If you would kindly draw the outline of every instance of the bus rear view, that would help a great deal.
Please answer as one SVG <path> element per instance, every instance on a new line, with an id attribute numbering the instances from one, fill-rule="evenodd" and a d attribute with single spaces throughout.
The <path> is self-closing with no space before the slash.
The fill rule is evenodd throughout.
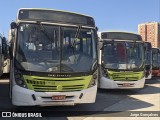
<path id="1" fill-rule="evenodd" d="M 97 69 L 97 55 L 96 51 L 97 31 L 93 18 L 89 16 L 63 11 L 52 10 L 46 9 L 20 9 L 18 12 L 17 21 L 12 23 L 11 24 L 11 33 L 12 37 L 11 42 L 11 60 L 10 91 L 13 104 L 17 106 L 48 106 L 67 105 L 71 105 L 83 103 L 94 103 L 96 98 L 98 73 Z"/>
<path id="2" fill-rule="evenodd" d="M 100 72 L 100 82 L 99 87 L 105 89 L 124 89 L 143 88 L 144 86 L 145 81 L 144 70 L 144 49 L 142 40 L 140 36 L 136 34 L 123 32 L 101 32 L 100 34 L 101 42 L 103 42 L 103 46 L 102 47 L 99 51 L 100 55 L 99 54 Z"/>

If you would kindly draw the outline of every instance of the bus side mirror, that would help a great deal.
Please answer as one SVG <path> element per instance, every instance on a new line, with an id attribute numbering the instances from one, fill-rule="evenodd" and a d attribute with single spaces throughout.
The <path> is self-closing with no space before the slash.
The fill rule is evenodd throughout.
<path id="1" fill-rule="evenodd" d="M 13 29 L 17 28 L 17 24 L 14 22 L 13 21 L 10 25 L 11 29 Z"/>
<path id="2" fill-rule="evenodd" d="M 11 29 L 11 36 L 14 37 L 15 35 L 15 29 L 17 28 L 17 24 L 14 22 L 13 21 L 10 25 Z"/>
<path id="3" fill-rule="evenodd" d="M 144 47 L 144 51 L 148 50 L 147 49 L 145 45 L 142 47 Z"/>
<path id="4" fill-rule="evenodd" d="M 12 45 L 10 43 L 9 50 L 9 55 L 10 59 L 13 59 L 13 54 Z"/>
<path id="5" fill-rule="evenodd" d="M 103 41 L 98 40 L 98 49 L 101 50 L 103 46 Z"/>
<path id="6" fill-rule="evenodd" d="M 96 25 L 96 31 L 98 31 L 98 27 Z"/>
<path id="7" fill-rule="evenodd" d="M 5 37 L 3 37 L 2 40 L 2 53 L 6 56 L 8 56 L 8 48 L 7 50 L 8 45 L 7 47 L 7 42 Z"/>

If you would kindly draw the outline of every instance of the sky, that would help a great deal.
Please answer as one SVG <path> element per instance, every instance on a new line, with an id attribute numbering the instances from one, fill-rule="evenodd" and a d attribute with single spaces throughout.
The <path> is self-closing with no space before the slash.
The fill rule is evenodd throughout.
<path id="1" fill-rule="evenodd" d="M 160 22 L 160 0 L 1 0 L 0 13 L 0 33 L 2 33 L 7 37 L 11 22 L 16 20 L 17 12 L 19 8 L 47 8 L 52 9 L 63 10 L 80 13 L 88 15 L 94 17 L 96 24 L 96 25 L 99 29 L 99 31 L 104 31 L 115 30 L 133 32 L 137 33 L 138 31 L 138 24 L 146 22 L 151 22 L 153 21 Z"/>

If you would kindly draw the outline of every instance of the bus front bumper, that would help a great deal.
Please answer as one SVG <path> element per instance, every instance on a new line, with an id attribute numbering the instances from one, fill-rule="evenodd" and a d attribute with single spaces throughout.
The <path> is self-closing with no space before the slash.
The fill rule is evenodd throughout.
<path id="1" fill-rule="evenodd" d="M 12 89 L 12 104 L 16 106 L 55 106 L 72 105 L 84 103 L 94 103 L 96 98 L 97 88 L 97 86 L 96 85 L 90 88 L 82 90 L 82 91 L 63 92 L 35 92 L 35 91 L 20 87 L 18 85 L 14 85 Z M 55 96 L 61 96 L 59 95 L 64 95 L 66 96 L 65 100 L 53 100 L 52 97 Z"/>
<path id="2" fill-rule="evenodd" d="M 133 81 L 117 81 L 111 80 L 105 77 L 101 77 L 100 82 L 99 88 L 106 89 L 132 89 L 139 88 L 143 88 L 145 83 L 145 78 L 144 76 L 141 80 Z"/>

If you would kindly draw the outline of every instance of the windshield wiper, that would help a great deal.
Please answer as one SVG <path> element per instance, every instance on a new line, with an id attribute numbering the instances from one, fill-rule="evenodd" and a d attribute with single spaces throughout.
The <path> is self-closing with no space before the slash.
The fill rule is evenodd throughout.
<path id="1" fill-rule="evenodd" d="M 42 22 L 37 21 L 37 23 L 40 27 L 41 32 L 47 37 L 47 39 L 54 42 L 54 41 L 49 35 L 47 31 L 41 23 Z M 54 33 L 55 33 L 55 32 L 54 31 Z"/>
<path id="2" fill-rule="evenodd" d="M 79 25 L 76 32 L 74 36 L 73 42 L 71 46 L 72 50 L 73 50 L 74 60 L 75 62 L 76 58 L 75 51 L 76 45 L 76 41 L 79 37 L 80 32 L 81 30 L 81 26 Z"/>
<path id="3" fill-rule="evenodd" d="M 135 40 L 133 44 L 131 48 L 130 46 L 129 49 L 131 49 L 131 55 L 129 59 L 128 57 L 127 64 L 128 62 L 127 67 L 129 69 L 134 69 L 136 66 L 135 67 L 136 63 L 136 59 L 140 58 L 139 52 L 138 54 L 137 51 L 135 53 L 135 49 L 138 47 Z"/>
<path id="4" fill-rule="evenodd" d="M 76 32 L 74 36 L 74 41 L 73 39 L 72 47 L 75 48 L 75 43 L 77 38 L 78 40 L 81 29 L 81 26 L 79 25 Z"/>

